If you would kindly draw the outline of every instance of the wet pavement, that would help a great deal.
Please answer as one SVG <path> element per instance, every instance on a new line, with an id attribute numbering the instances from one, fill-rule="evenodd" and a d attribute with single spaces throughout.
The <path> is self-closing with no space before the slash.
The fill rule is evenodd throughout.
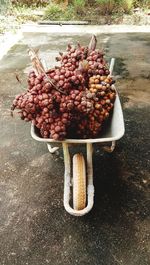
<path id="1" fill-rule="evenodd" d="M 117 86 L 120 93 L 124 114 L 126 132 L 124 137 L 119 141 L 113 154 L 104 153 L 96 144 L 93 159 L 94 168 L 95 202 L 94 207 L 88 215 L 79 218 L 68 215 L 63 208 L 63 175 L 64 171 L 62 150 L 56 155 L 49 154 L 45 144 L 34 141 L 30 135 L 30 124 L 22 122 L 16 114 L 13 119 L 10 115 L 10 108 L 13 98 L 25 88 L 26 73 L 30 67 L 30 63 L 27 53 L 28 46 L 40 48 L 41 56 L 52 65 L 58 50 L 62 52 L 69 41 L 75 44 L 78 40 L 86 45 L 90 39 L 90 34 L 60 34 L 24 33 L 23 38 L 2 58 L 0 66 L 0 110 L 1 139 L 0 144 L 0 232 L 0 265 L 43 265 L 50 264 L 73 265 L 77 264 L 84 265 L 148 265 L 150 257 L 150 240 L 149 233 L 150 229 L 149 210 L 149 188 L 150 156 L 149 152 L 150 110 L 150 60 L 149 53 L 150 37 L 147 33 L 97 34 L 98 46 L 106 49 L 108 61 L 112 57 L 116 58 L 115 74 L 117 78 Z M 23 83 L 21 87 L 15 78 L 15 72 L 19 75 Z M 73 147 L 71 153 L 76 151 Z"/>

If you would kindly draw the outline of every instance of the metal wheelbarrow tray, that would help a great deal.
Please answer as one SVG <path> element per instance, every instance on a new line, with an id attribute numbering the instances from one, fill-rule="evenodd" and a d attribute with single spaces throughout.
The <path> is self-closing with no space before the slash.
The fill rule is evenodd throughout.
<path id="1" fill-rule="evenodd" d="M 93 143 L 104 143 L 111 142 L 111 146 L 109 148 L 108 146 L 104 147 L 103 146 L 104 150 L 111 153 L 115 147 L 115 142 L 121 138 L 124 134 L 125 130 L 122 109 L 118 93 L 116 93 L 116 97 L 112 114 L 110 121 L 103 132 L 100 136 L 100 138 L 86 139 L 67 139 L 63 141 L 56 141 L 52 139 L 41 138 L 36 127 L 33 125 L 31 125 L 31 135 L 35 140 L 46 143 L 50 152 L 53 153 L 59 148 L 57 147 L 52 147 L 51 144 L 56 143 L 62 143 L 63 150 L 64 154 L 64 163 L 65 167 L 64 180 L 64 206 L 67 212 L 73 215 L 77 216 L 81 216 L 86 214 L 92 209 L 94 201 L 93 171 L 92 161 Z M 72 163 L 70 157 L 68 144 L 86 144 L 87 155 L 86 168 L 85 167 L 85 163 L 84 158 L 82 154 L 77 154 L 73 156 Z M 73 207 L 70 206 L 71 185 L 73 188 Z M 114 61 L 112 58 L 110 66 L 110 70 L 111 74 L 114 65 Z M 71 173 L 71 168 L 73 168 L 73 178 L 72 180 Z"/>

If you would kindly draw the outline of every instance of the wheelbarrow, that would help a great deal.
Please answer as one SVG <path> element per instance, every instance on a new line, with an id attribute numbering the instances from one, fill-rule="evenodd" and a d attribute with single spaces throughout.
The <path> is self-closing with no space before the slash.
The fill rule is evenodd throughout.
<path id="1" fill-rule="evenodd" d="M 118 140 L 123 136 L 125 131 L 124 124 L 122 109 L 117 91 L 116 92 L 116 97 L 115 101 L 112 115 L 111 120 L 105 131 L 100 138 L 90 139 L 67 139 L 63 141 L 57 141 L 50 139 L 41 138 L 38 134 L 36 127 L 33 125 L 31 125 L 31 135 L 35 140 L 46 143 L 48 147 L 48 150 L 52 153 L 56 152 L 59 147 L 52 147 L 51 144 L 58 143 L 62 143 L 64 158 L 65 171 L 64 174 L 64 206 L 67 212 L 75 216 L 82 216 L 88 213 L 92 209 L 94 202 L 94 196 L 93 173 L 92 156 L 94 143 L 103 143 L 103 145 L 107 143 L 112 143 L 107 146 L 103 146 L 104 150 L 110 153 L 114 151 L 116 142 Z M 86 151 L 87 155 L 86 160 L 86 167 L 83 154 L 74 154 L 72 161 L 69 152 L 69 144 L 86 144 Z M 115 59 L 112 57 L 110 65 L 110 74 L 112 75 Z M 71 195 L 71 188 L 72 186 L 73 207 L 70 205 Z M 73 176 L 71 178 L 71 172 L 73 172 Z"/>

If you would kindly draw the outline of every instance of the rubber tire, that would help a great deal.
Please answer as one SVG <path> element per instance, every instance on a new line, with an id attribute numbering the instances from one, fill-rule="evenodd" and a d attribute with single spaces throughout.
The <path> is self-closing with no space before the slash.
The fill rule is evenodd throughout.
<path id="1" fill-rule="evenodd" d="M 75 154 L 73 157 L 73 206 L 74 210 L 81 210 L 85 208 L 86 206 L 86 175 L 85 162 L 84 158 L 82 154 Z"/>

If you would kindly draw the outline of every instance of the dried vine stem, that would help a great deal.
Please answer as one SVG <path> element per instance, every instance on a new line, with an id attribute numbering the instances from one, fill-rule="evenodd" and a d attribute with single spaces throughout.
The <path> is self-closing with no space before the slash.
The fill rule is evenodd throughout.
<path id="1" fill-rule="evenodd" d="M 45 71 L 45 70 L 38 56 L 38 50 L 34 50 L 33 48 L 29 48 L 28 53 L 31 60 L 32 64 L 34 68 L 38 74 L 42 74 L 42 73 L 46 74 Z"/>
<path id="2" fill-rule="evenodd" d="M 97 43 L 97 39 L 95 35 L 93 35 L 88 46 L 88 53 L 95 50 L 96 48 Z"/>
<path id="3" fill-rule="evenodd" d="M 43 65 L 38 56 L 38 49 L 37 51 L 32 48 L 29 48 L 28 53 L 31 60 L 32 64 L 34 68 L 38 74 L 44 74 L 48 82 L 58 91 L 63 94 L 67 94 L 65 92 L 60 89 L 56 86 L 48 75 L 47 75 Z"/>
<path id="4" fill-rule="evenodd" d="M 18 74 L 16 72 L 15 75 L 16 79 L 21 85 L 22 83 L 20 79 Z"/>

